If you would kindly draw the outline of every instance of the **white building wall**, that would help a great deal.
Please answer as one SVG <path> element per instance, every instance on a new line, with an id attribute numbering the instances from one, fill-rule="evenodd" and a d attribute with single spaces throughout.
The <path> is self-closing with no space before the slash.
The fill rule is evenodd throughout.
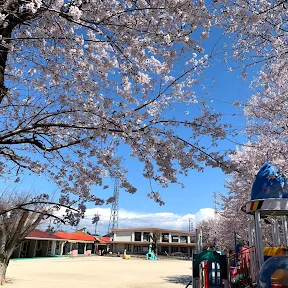
<path id="1" fill-rule="evenodd" d="M 114 235 L 114 241 L 124 241 L 122 242 L 127 241 L 125 242 L 129 241 L 132 241 L 132 233 L 134 232 L 130 231 L 125 231 L 123 232 L 115 232 Z"/>
<path id="2" fill-rule="evenodd" d="M 114 234 L 114 241 L 131 242 L 129 241 L 137 243 L 139 241 L 135 241 L 135 231 L 123 231 L 119 232 L 117 230 Z M 161 232 L 160 242 L 162 242 L 162 233 L 169 233 L 169 241 L 168 243 L 172 243 L 172 236 L 178 236 L 178 241 L 180 244 L 180 237 L 182 236 L 186 236 L 187 238 L 187 244 L 189 243 L 193 243 L 191 242 L 191 238 L 189 234 L 180 233 L 170 232 L 171 233 L 164 231 L 166 232 Z M 141 231 L 136 231 L 141 233 L 141 242 L 143 242 L 143 233 L 146 232 L 150 232 L 145 230 Z M 149 242 L 153 242 L 151 240 L 151 238 Z M 150 233 L 152 232 L 151 230 Z M 164 242 L 166 243 L 168 242 Z"/>

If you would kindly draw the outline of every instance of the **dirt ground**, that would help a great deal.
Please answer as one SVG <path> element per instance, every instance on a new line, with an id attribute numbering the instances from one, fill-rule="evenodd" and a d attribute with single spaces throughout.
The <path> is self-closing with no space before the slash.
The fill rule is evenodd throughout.
<path id="1" fill-rule="evenodd" d="M 93 256 L 88 257 L 68 258 L 65 257 L 57 258 L 28 259 L 11 260 L 8 268 L 7 275 L 9 283 L 3 287 L 14 288 L 97 288 L 108 287 L 119 288 L 148 288 L 180 287 L 184 288 L 191 278 L 191 262 L 180 260 L 166 260 L 150 261 L 143 259 L 136 259 L 124 260 L 120 258 L 116 258 Z"/>

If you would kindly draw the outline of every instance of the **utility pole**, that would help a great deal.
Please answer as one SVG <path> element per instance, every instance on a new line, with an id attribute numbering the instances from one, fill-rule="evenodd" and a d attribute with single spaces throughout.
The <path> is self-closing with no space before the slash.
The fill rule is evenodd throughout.
<path id="1" fill-rule="evenodd" d="M 218 213 L 218 209 L 216 208 L 218 208 L 217 203 L 218 205 L 217 200 L 217 193 L 215 192 L 213 194 L 214 210 L 216 215 Z"/>
<path id="2" fill-rule="evenodd" d="M 98 211 L 94 216 L 92 220 L 92 224 L 95 224 L 95 237 L 97 233 L 97 227 L 98 223 L 100 220 L 100 214 L 99 216 Z"/>
<path id="3" fill-rule="evenodd" d="M 191 218 L 189 218 L 189 226 L 188 231 L 191 232 L 194 230 L 194 224 Z"/>

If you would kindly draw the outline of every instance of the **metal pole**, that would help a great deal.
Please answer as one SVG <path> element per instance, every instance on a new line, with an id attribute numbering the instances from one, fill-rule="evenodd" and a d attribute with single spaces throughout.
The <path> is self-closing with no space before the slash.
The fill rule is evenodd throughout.
<path id="1" fill-rule="evenodd" d="M 203 235 L 202 228 L 200 228 L 200 234 L 199 232 L 200 236 L 200 247 L 198 248 L 200 248 L 199 252 L 200 254 L 203 250 Z"/>
<path id="2" fill-rule="evenodd" d="M 198 230 L 197 228 L 195 232 L 196 244 L 196 254 L 200 253 L 199 252 L 199 245 L 198 234 Z"/>
<path id="3" fill-rule="evenodd" d="M 276 236 L 275 227 L 274 223 L 273 222 L 272 231 L 272 236 L 273 246 L 276 247 L 276 239 L 275 234 Z"/>
<path id="4" fill-rule="evenodd" d="M 192 250 L 192 288 L 196 288 L 196 285 L 194 277 L 194 254 Z"/>
<path id="5" fill-rule="evenodd" d="M 259 268 L 260 266 L 260 269 L 264 262 L 263 246 L 262 239 L 261 221 L 260 212 L 256 210 L 254 218 L 255 224 L 256 241 L 257 253 L 259 264 Z"/>
<path id="6" fill-rule="evenodd" d="M 276 247 L 279 247 L 280 245 L 280 241 L 279 228 L 278 221 L 276 220 L 274 221 L 275 237 L 275 243 Z"/>
<path id="7" fill-rule="evenodd" d="M 230 270 L 230 264 L 229 253 L 226 253 L 228 254 L 224 254 L 226 255 L 227 271 L 227 279 L 223 281 L 224 283 L 224 288 L 228 288 L 231 287 L 231 283 Z"/>
<path id="8" fill-rule="evenodd" d="M 253 247 L 255 243 L 254 244 L 253 233 L 253 225 L 252 221 L 249 221 L 248 226 L 248 231 L 249 247 L 250 265 L 250 271 L 251 277 L 253 284 L 255 281 L 255 270 L 254 272 L 255 266 L 255 261 L 253 252 L 253 248 L 250 247 Z"/>
<path id="9" fill-rule="evenodd" d="M 284 239 L 284 243 L 286 250 L 288 246 L 288 239 L 287 224 L 287 220 L 286 216 L 282 216 L 282 223 L 283 229 Z"/>

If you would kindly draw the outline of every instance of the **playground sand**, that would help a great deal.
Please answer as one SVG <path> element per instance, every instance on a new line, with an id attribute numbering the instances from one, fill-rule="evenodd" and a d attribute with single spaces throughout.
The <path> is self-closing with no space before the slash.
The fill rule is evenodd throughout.
<path id="1" fill-rule="evenodd" d="M 142 259 L 136 259 L 124 260 L 120 258 L 89 256 L 91 257 L 65 258 L 67 257 L 51 258 L 11 260 L 7 272 L 8 284 L 3 287 L 12 288 L 94 288 L 110 287 L 117 288 L 148 288 L 180 287 L 184 288 L 191 278 L 191 262 L 180 260 L 168 260 L 150 261 Z"/>

